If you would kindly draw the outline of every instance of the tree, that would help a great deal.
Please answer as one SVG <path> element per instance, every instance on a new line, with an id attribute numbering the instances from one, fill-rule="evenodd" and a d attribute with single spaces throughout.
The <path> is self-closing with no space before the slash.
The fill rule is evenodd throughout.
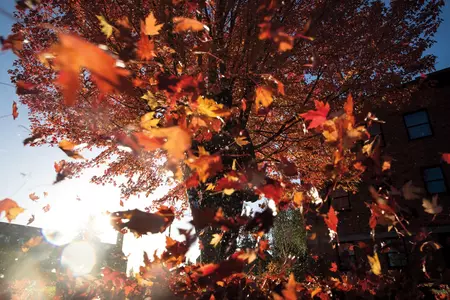
<path id="1" fill-rule="evenodd" d="M 279 206 L 292 197 L 292 189 L 285 189 L 286 185 L 296 186 L 292 179 L 300 176 L 305 186 L 352 186 L 351 181 L 360 171 L 343 166 L 355 161 L 357 155 L 350 150 L 357 139 L 363 139 L 364 130 L 358 127 L 353 116 L 353 102 L 356 115 L 364 103 L 386 101 L 393 103 L 404 100 L 411 89 L 400 89 L 401 84 L 433 68 L 434 57 L 423 53 L 433 42 L 432 37 L 440 22 L 439 14 L 443 1 L 394 1 L 388 5 L 382 1 L 354 0 L 344 2 L 322 1 L 239 1 L 164 1 L 110 0 L 107 4 L 96 1 L 78 0 L 74 1 L 52 0 L 40 4 L 37 9 L 20 9 L 12 35 L 3 43 L 19 55 L 10 76 L 21 94 L 20 100 L 30 108 L 33 138 L 30 145 L 55 144 L 64 139 L 76 144 L 88 143 L 87 148 L 98 147 L 103 151 L 97 157 L 57 171 L 60 180 L 84 168 L 106 163 L 108 167 L 104 176 L 92 178 L 95 183 L 113 182 L 119 174 L 130 179 L 120 186 L 125 197 L 142 192 L 149 194 L 168 177 L 161 169 L 170 169 L 179 183 L 169 194 L 154 205 L 162 203 L 169 205 L 184 199 L 183 210 L 189 205 L 193 210 L 194 223 L 199 231 L 204 227 L 199 211 L 222 208 L 224 217 L 239 215 L 243 201 L 253 201 L 262 195 L 273 199 Z M 210 244 L 211 236 L 219 230 L 206 230 L 201 236 L 203 261 L 217 261 L 234 252 L 237 230 L 232 228 L 222 236 L 222 241 L 215 249 Z M 337 115 L 349 93 L 355 95 L 345 118 L 325 121 L 330 110 Z M 356 128 L 352 138 L 344 138 L 336 122 L 342 122 Z M 74 157 L 74 148 L 59 145 L 68 155 Z M 327 136 L 313 128 L 326 126 Z M 105 51 L 96 48 L 97 43 L 106 45 Z M 306 134 L 306 122 L 312 130 Z M 20 43 L 25 37 L 28 43 Z"/>

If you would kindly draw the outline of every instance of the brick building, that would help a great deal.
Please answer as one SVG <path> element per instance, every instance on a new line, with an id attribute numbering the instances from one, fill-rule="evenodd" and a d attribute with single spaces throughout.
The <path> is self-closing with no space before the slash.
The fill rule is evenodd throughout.
<path id="1" fill-rule="evenodd" d="M 450 278 L 450 226 L 449 210 L 450 206 L 450 165 L 442 161 L 441 154 L 450 152 L 450 67 L 430 74 L 425 79 L 421 78 L 409 84 L 418 84 L 418 89 L 409 100 L 393 109 L 388 106 L 369 108 L 379 119 L 387 123 L 373 125 L 368 131 L 373 135 L 378 135 L 381 140 L 381 153 L 393 158 L 390 171 L 393 186 L 400 187 L 411 179 L 414 186 L 422 188 L 427 198 L 431 200 L 432 195 L 439 195 L 439 203 L 443 208 L 443 212 L 435 217 L 425 212 L 422 206 L 422 198 L 411 200 L 402 200 L 398 203 L 402 209 L 402 213 L 410 222 L 409 229 L 413 235 L 399 238 L 395 231 L 387 232 L 386 227 L 376 226 L 375 240 L 371 237 L 368 221 L 371 214 L 365 203 L 370 203 L 372 199 L 368 191 L 368 186 L 361 185 L 358 193 L 354 194 L 338 191 L 332 195 L 331 204 L 339 213 L 338 235 L 339 241 L 332 250 L 329 246 L 330 240 L 321 218 L 317 217 L 314 223 L 320 228 L 316 239 L 309 242 L 311 248 L 319 247 L 321 251 L 328 248 L 330 256 L 322 259 L 323 270 L 328 270 L 330 261 L 335 261 L 339 263 L 341 270 L 356 268 L 358 259 L 364 260 L 369 252 L 357 245 L 367 244 L 369 249 L 376 248 L 380 250 L 379 255 L 383 270 L 397 269 L 419 278 L 423 277 L 423 272 L 414 262 L 423 253 L 413 244 L 419 234 L 430 233 L 430 237 L 444 247 L 434 252 L 433 257 L 440 270 L 439 274 L 430 274 L 431 277 L 441 278 Z"/>

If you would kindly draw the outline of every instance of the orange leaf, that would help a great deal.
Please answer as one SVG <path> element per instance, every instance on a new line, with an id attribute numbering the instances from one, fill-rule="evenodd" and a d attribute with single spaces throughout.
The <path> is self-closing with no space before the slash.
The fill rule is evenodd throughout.
<path id="1" fill-rule="evenodd" d="M 21 248 L 23 252 L 28 252 L 30 248 L 38 246 L 42 242 L 43 238 L 42 236 L 35 236 L 37 237 L 33 237 L 27 241 L 27 242 L 23 244 Z"/>
<path id="2" fill-rule="evenodd" d="M 189 30 L 195 31 L 199 31 L 203 30 L 205 25 L 202 23 L 194 19 L 187 18 L 181 17 L 174 17 L 173 20 L 175 26 L 174 31 L 178 33 L 181 32 Z"/>
<path id="3" fill-rule="evenodd" d="M 17 103 L 14 101 L 13 100 L 12 110 L 12 114 L 14 121 L 18 116 L 19 115 L 18 110 Z"/>
<path id="4" fill-rule="evenodd" d="M 8 198 L 4 198 L 6 199 L 0 201 L 0 214 L 5 211 L 5 215 L 9 222 L 10 222 L 15 219 L 18 215 L 24 211 L 24 209 L 19 206 L 18 205 L 14 200 Z"/>
<path id="5" fill-rule="evenodd" d="M 324 220 L 330 230 L 337 232 L 338 219 L 337 217 L 334 209 L 333 206 L 330 206 L 329 213 L 328 211 L 327 215 Z"/>
<path id="6" fill-rule="evenodd" d="M 134 133 L 134 135 L 137 139 L 137 143 L 141 146 L 147 151 L 153 151 L 162 148 L 164 144 L 164 140 L 161 138 L 152 137 L 152 136 L 142 132 L 137 132 L 139 133 Z"/>
<path id="7" fill-rule="evenodd" d="M 185 151 L 189 149 L 191 145 L 191 138 L 190 134 L 179 126 L 174 126 L 172 127 L 155 129 L 151 131 L 154 137 L 162 137 L 167 139 L 163 147 L 168 153 L 172 158 L 179 160 L 184 158 Z"/>
<path id="8" fill-rule="evenodd" d="M 62 140 L 58 145 L 61 150 L 68 156 L 75 159 L 84 159 L 84 157 L 82 156 L 76 151 L 73 149 L 77 146 L 71 142 L 66 140 Z"/>
<path id="9" fill-rule="evenodd" d="M 48 212 L 49 211 L 51 207 L 50 208 L 50 204 L 48 204 L 42 208 L 44 212 Z"/>
<path id="10" fill-rule="evenodd" d="M 255 100 L 256 110 L 258 112 L 261 106 L 264 107 L 268 107 L 272 104 L 273 100 L 273 96 L 272 91 L 269 87 L 265 86 L 260 86 L 256 88 L 256 96 Z"/>
<path id="11" fill-rule="evenodd" d="M 155 42 L 151 41 L 142 31 L 140 39 L 137 43 L 137 52 L 136 52 L 138 57 L 143 60 L 150 60 L 156 56 L 156 55 L 154 51 L 154 43 Z"/>
<path id="12" fill-rule="evenodd" d="M 338 267 L 336 263 L 334 262 L 331 263 L 331 268 L 329 270 L 333 272 L 337 272 L 338 271 Z"/>
<path id="13" fill-rule="evenodd" d="M 29 197 L 32 201 L 36 201 L 40 198 L 34 194 L 36 193 L 31 193 L 30 195 L 29 193 Z"/>
<path id="14" fill-rule="evenodd" d="M 143 28 L 144 26 L 143 32 L 147 35 L 153 36 L 154 35 L 158 35 L 163 25 L 164 24 L 156 24 L 156 20 L 157 21 L 153 14 L 153 12 L 149 12 L 151 13 L 146 17 L 145 22 Z"/>
<path id="15" fill-rule="evenodd" d="M 320 101 L 316 100 L 315 101 L 315 106 L 316 110 L 311 110 L 300 115 L 306 120 L 310 120 L 311 122 L 308 127 L 308 129 L 316 128 L 324 123 L 329 112 L 330 108 L 329 104 L 327 102 L 326 104 Z"/>

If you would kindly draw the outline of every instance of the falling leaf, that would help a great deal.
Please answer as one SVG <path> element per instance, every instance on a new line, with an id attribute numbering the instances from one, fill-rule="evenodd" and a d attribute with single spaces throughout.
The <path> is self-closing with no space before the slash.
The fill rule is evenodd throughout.
<path id="1" fill-rule="evenodd" d="M 17 104 L 14 100 L 13 102 L 12 109 L 12 115 L 14 120 L 19 116 Z"/>
<path id="2" fill-rule="evenodd" d="M 442 153 L 442 158 L 446 163 L 450 164 L 450 153 L 444 153 L 443 155 Z"/>
<path id="3" fill-rule="evenodd" d="M 160 121 L 160 119 L 159 118 L 155 118 L 155 112 L 150 112 L 141 117 L 140 124 L 141 128 L 148 130 L 150 130 L 157 127 Z"/>
<path id="4" fill-rule="evenodd" d="M 381 267 L 380 262 L 378 257 L 378 253 L 377 255 L 376 251 L 373 257 L 368 255 L 368 257 L 367 255 L 371 268 L 372 272 L 376 275 L 380 275 L 381 273 Z"/>
<path id="5" fill-rule="evenodd" d="M 275 35 L 273 39 L 275 43 L 278 43 L 279 48 L 277 49 L 281 52 L 284 52 L 293 49 L 294 43 L 294 37 L 290 36 L 289 34 L 280 31 L 277 35 Z"/>
<path id="6" fill-rule="evenodd" d="M 329 270 L 332 272 L 336 272 L 338 271 L 338 267 L 336 263 L 334 262 L 331 263 L 331 268 Z"/>
<path id="7" fill-rule="evenodd" d="M 242 147 L 246 145 L 249 144 L 249 140 L 248 142 L 247 137 L 243 136 L 238 136 L 240 137 L 235 137 L 234 139 L 237 145 L 240 145 L 238 146 Z"/>
<path id="8" fill-rule="evenodd" d="M 122 144 L 128 147 L 133 147 L 132 149 L 137 152 L 139 149 L 139 144 L 144 150 L 149 151 L 154 151 L 163 147 L 164 143 L 165 143 L 163 138 L 154 137 L 144 132 L 137 132 L 139 133 L 134 133 L 134 137 L 136 137 L 137 141 L 137 142 L 130 138 L 128 138 L 125 140 L 122 139 Z"/>
<path id="9" fill-rule="evenodd" d="M 213 238 L 211 239 L 210 244 L 214 246 L 215 247 L 219 244 L 222 239 L 223 235 L 223 233 L 219 233 L 221 234 L 213 234 Z"/>
<path id="10" fill-rule="evenodd" d="M 25 146 L 31 143 L 35 143 L 34 142 L 42 137 L 42 134 L 38 133 L 37 134 L 33 134 L 33 135 L 23 140 L 23 145 Z"/>
<path id="11" fill-rule="evenodd" d="M 143 32 L 147 35 L 153 36 L 155 35 L 159 35 L 159 31 L 160 31 L 163 25 L 164 24 L 156 24 L 157 22 L 156 18 L 154 17 L 153 12 L 150 12 L 148 16 L 146 17 Z"/>
<path id="12" fill-rule="evenodd" d="M 71 142 L 66 140 L 62 140 L 58 145 L 61 150 L 68 156 L 75 159 L 84 159 L 84 157 L 82 156 L 77 152 L 73 149 L 77 146 Z"/>
<path id="13" fill-rule="evenodd" d="M 28 252 L 30 248 L 38 246 L 43 241 L 43 237 L 41 236 L 35 236 L 37 237 L 33 237 L 27 241 L 27 242 L 23 244 L 21 248 L 22 250 L 22 252 Z"/>
<path id="14" fill-rule="evenodd" d="M 47 192 L 43 192 L 44 197 L 47 197 L 48 195 L 48 193 Z"/>
<path id="15" fill-rule="evenodd" d="M 31 193 L 30 195 L 29 193 L 29 197 L 32 201 L 36 201 L 40 198 L 36 195 L 34 194 L 36 193 Z"/>
<path id="16" fill-rule="evenodd" d="M 337 232 L 338 219 L 337 217 L 334 209 L 333 206 L 330 206 L 330 208 L 324 220 L 330 230 Z"/>
<path id="17" fill-rule="evenodd" d="M 226 117 L 230 115 L 230 111 L 229 110 L 224 108 L 223 104 L 219 104 L 213 100 L 203 97 L 199 97 L 197 100 L 197 113 L 205 115 L 212 118 L 219 117 Z"/>
<path id="18" fill-rule="evenodd" d="M 189 30 L 194 31 L 200 31 L 204 29 L 204 24 L 194 19 L 187 18 L 181 17 L 174 17 L 173 20 L 174 26 L 175 24 L 174 32 L 178 32 L 177 33 Z"/>
<path id="19" fill-rule="evenodd" d="M 44 212 L 48 212 L 49 211 L 51 207 L 50 208 L 50 204 L 48 204 L 42 208 Z"/>
<path id="20" fill-rule="evenodd" d="M 141 35 L 140 40 L 137 42 L 136 47 L 137 45 L 137 50 L 136 52 L 138 57 L 143 60 L 149 60 L 153 59 L 156 55 L 154 42 L 147 37 L 148 36 L 143 33 L 141 33 Z"/>
<path id="21" fill-rule="evenodd" d="M 203 147 L 199 147 L 199 157 L 190 157 L 186 162 L 190 169 L 194 171 L 198 174 L 199 180 L 202 182 L 206 182 L 207 179 L 212 177 L 218 173 L 218 172 L 222 171 L 223 167 L 220 155 L 209 155 L 209 153 L 205 151 Z"/>
<path id="22" fill-rule="evenodd" d="M 273 95 L 272 91 L 269 87 L 265 86 L 258 86 L 255 91 L 256 95 L 255 101 L 256 109 L 257 113 L 259 111 L 261 107 L 268 107 L 272 104 L 273 100 Z"/>
<path id="23" fill-rule="evenodd" d="M 442 248 L 442 247 L 439 243 L 432 241 L 427 241 L 423 243 L 420 247 L 420 251 L 423 252 L 423 249 L 428 245 L 435 250 L 438 250 Z"/>
<path id="24" fill-rule="evenodd" d="M 421 198 L 420 194 L 421 194 L 423 190 L 421 188 L 413 186 L 412 181 L 413 180 L 411 180 L 406 183 L 403 186 L 401 190 L 402 190 L 403 197 L 407 200 L 421 199 L 419 198 Z"/>
<path id="25" fill-rule="evenodd" d="M 144 234 L 151 233 L 155 233 L 164 232 L 168 226 L 170 226 L 174 219 L 174 212 L 172 208 L 168 208 L 163 206 L 155 213 L 149 213 L 141 211 L 136 209 L 132 210 L 115 212 L 111 214 L 113 227 L 119 231 L 126 228 L 133 232 L 136 236 L 140 236 Z M 127 220 L 127 222 L 123 222 L 123 220 Z"/>
<path id="26" fill-rule="evenodd" d="M 386 171 L 391 169 L 391 163 L 392 159 L 390 158 L 385 158 L 382 165 L 382 172 Z"/>
<path id="27" fill-rule="evenodd" d="M 35 218 L 35 217 L 34 213 L 33 216 L 32 214 L 27 223 L 27 226 L 34 222 Z"/>
<path id="28" fill-rule="evenodd" d="M 442 206 L 438 205 L 437 200 L 438 202 L 438 195 L 433 195 L 431 203 L 429 200 L 425 199 L 423 199 L 423 203 L 422 205 L 427 213 L 432 214 L 438 214 L 442 212 L 443 210 Z"/>
<path id="29" fill-rule="evenodd" d="M 293 200 L 295 205 L 298 207 L 300 207 L 302 205 L 303 199 L 303 193 L 301 192 L 295 192 Z"/>
<path id="30" fill-rule="evenodd" d="M 305 120 L 309 120 L 311 121 L 308 127 L 308 129 L 316 128 L 317 127 L 323 124 L 326 120 L 326 118 L 330 110 L 330 107 L 328 103 L 324 103 L 320 101 L 316 100 L 315 101 L 315 110 L 311 110 L 305 113 L 301 114 L 301 115 Z"/>
<path id="31" fill-rule="evenodd" d="M 298 299 L 297 294 L 297 283 L 296 281 L 293 273 L 291 273 L 289 277 L 288 281 L 281 293 L 283 297 L 281 297 L 275 293 L 274 294 L 274 299 L 276 300 L 280 299 L 291 300 L 296 300 Z"/>
<path id="32" fill-rule="evenodd" d="M 39 92 L 39 91 L 35 89 L 36 85 L 20 80 L 16 82 L 16 94 L 19 95 L 25 95 L 38 94 Z"/>
<path id="33" fill-rule="evenodd" d="M 102 33 L 108 38 L 112 35 L 113 31 L 113 26 L 109 24 L 103 16 L 97 16 L 98 21 L 99 20 Z"/>
<path id="34" fill-rule="evenodd" d="M 173 158 L 179 160 L 183 159 L 185 151 L 189 149 L 191 145 L 191 137 L 189 133 L 185 130 L 177 126 L 165 128 L 160 128 L 152 130 L 151 132 L 154 137 L 161 137 L 166 138 L 166 142 L 164 143 L 163 147 L 169 154 Z"/>
<path id="35" fill-rule="evenodd" d="M 5 215 L 9 222 L 10 222 L 15 219 L 18 215 L 24 211 L 24 209 L 19 206 L 18 205 L 14 200 L 7 198 L 6 198 L 0 201 L 0 214 L 5 211 Z"/>

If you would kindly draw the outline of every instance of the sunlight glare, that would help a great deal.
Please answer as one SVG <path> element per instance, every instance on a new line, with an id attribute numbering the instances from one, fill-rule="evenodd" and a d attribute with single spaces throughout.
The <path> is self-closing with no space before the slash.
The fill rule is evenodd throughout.
<path id="1" fill-rule="evenodd" d="M 66 266 L 72 271 L 74 275 L 84 275 L 90 273 L 92 269 L 96 263 L 96 258 L 95 249 L 87 242 L 82 241 L 70 244 L 64 248 L 61 258 L 61 263 Z"/>

